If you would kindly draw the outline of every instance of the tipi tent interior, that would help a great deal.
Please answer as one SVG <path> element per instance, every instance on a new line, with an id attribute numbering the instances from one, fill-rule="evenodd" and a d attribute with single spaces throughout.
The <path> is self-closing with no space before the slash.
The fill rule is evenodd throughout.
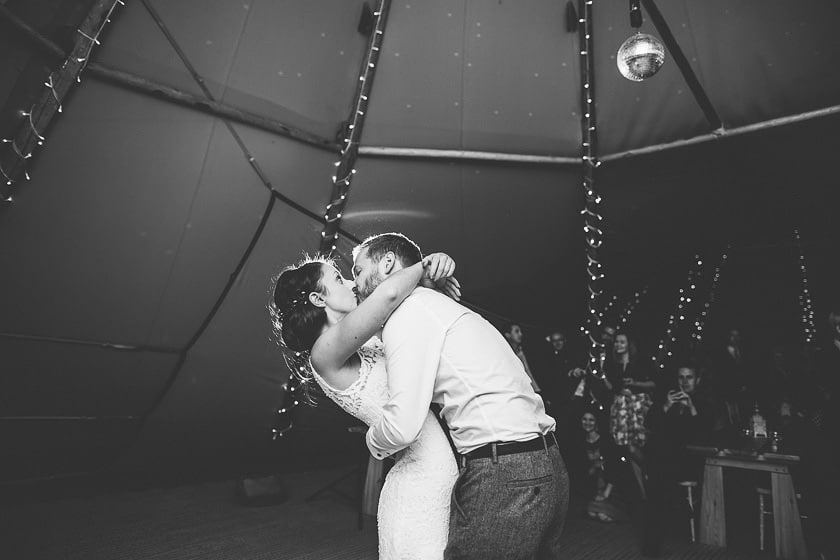
<path id="1" fill-rule="evenodd" d="M 651 355 L 660 340 L 676 346 L 734 324 L 759 344 L 817 343 L 838 284 L 836 141 L 840 128 L 840 45 L 836 29 L 840 4 L 823 0 L 643 0 L 641 32 L 660 37 L 667 49 L 660 72 L 637 83 L 617 71 L 617 49 L 633 33 L 626 1 L 344 0 L 0 0 L 0 136 L 0 193 L 0 423 L 3 485 L 94 473 L 244 473 L 347 458 L 346 419 L 327 404 L 297 407 L 267 309 L 273 275 L 304 255 L 330 249 L 348 277 L 354 244 L 374 232 L 401 231 L 427 251 L 445 251 L 455 258 L 465 303 L 493 322 L 519 321 L 534 346 L 556 325 L 583 354 L 590 348 L 581 328 L 624 318 Z"/>

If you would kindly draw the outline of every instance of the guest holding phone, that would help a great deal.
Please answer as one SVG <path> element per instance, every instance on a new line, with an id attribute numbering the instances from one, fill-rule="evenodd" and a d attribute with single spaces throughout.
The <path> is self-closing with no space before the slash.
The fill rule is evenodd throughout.
<path id="1" fill-rule="evenodd" d="M 648 459 L 647 501 L 643 553 L 649 556 L 659 556 L 663 536 L 665 495 L 676 489 L 678 481 L 699 479 L 700 461 L 687 452 L 687 444 L 708 442 L 714 424 L 711 403 L 698 390 L 701 380 L 701 370 L 687 360 L 677 368 L 675 376 L 676 386 L 666 393 L 663 401 L 654 405 L 649 412 L 647 423 L 650 433 L 646 451 Z"/>

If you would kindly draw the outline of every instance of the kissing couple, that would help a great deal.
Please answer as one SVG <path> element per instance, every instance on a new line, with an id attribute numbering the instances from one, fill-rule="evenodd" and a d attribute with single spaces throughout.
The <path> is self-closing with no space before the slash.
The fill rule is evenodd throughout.
<path id="1" fill-rule="evenodd" d="M 443 252 L 423 256 L 418 246 L 401 233 L 386 233 L 370 237 L 354 249 L 353 281 L 345 279 L 332 261 L 318 257 L 284 269 L 276 279 L 270 310 L 284 350 L 305 358 L 303 380 L 314 380 L 340 407 L 369 426 L 365 442 L 375 458 L 395 457 L 381 492 L 377 516 L 380 559 L 452 559 L 498 560 L 559 558 L 560 538 L 568 509 L 569 491 L 568 475 L 554 435 L 555 421 L 548 415 L 523 366 L 499 331 L 481 316 L 458 303 L 461 288 L 454 276 L 455 262 Z"/>

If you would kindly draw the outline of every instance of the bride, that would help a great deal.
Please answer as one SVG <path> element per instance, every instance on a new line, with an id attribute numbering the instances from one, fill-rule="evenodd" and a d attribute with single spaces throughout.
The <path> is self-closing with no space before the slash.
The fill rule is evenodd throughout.
<path id="1" fill-rule="evenodd" d="M 329 397 L 347 412 L 369 425 L 377 422 L 389 397 L 383 347 L 376 335 L 389 316 L 419 284 L 439 289 L 454 299 L 460 299 L 460 288 L 453 275 L 455 263 L 447 254 L 433 253 L 418 263 L 390 276 L 362 302 L 358 304 L 354 283 L 344 278 L 331 260 L 315 258 L 284 269 L 277 277 L 271 309 L 275 328 L 288 355 L 292 355 L 293 372 L 302 375 L 304 382 L 314 379 Z M 451 491 L 459 472 L 449 442 L 431 410 L 427 415 L 419 438 L 409 447 L 396 455 L 396 463 L 387 476 L 381 492 L 377 516 L 380 559 L 442 559 L 447 540 Z M 298 365 L 303 357 L 304 367 Z"/>

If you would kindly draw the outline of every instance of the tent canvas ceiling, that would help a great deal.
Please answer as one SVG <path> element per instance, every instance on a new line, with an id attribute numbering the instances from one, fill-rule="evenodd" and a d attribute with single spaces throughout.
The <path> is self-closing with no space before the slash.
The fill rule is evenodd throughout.
<path id="1" fill-rule="evenodd" d="M 349 116 L 369 38 L 357 30 L 363 0 L 178 0 L 128 0 L 116 8 L 92 53 L 96 64 L 203 98 L 199 77 L 217 103 L 321 137 L 321 147 L 118 84 L 90 70 L 84 72 L 28 164 L 31 180 L 18 183 L 0 210 L 0 350 L 4 362 L 0 393 L 0 429 L 15 448 L 4 478 L 95 468 L 116 457 L 123 467 L 160 468 L 160 457 L 191 464 L 222 456 L 253 457 L 274 446 L 268 432 L 288 374 L 271 333 L 266 307 L 272 274 L 320 246 L 321 216 L 330 198 L 340 135 Z M 798 336 L 797 265 L 792 231 L 800 228 L 818 304 L 835 297 L 838 199 L 833 151 L 840 123 L 833 109 L 840 105 L 840 45 L 834 28 L 840 4 L 815 0 L 659 0 L 656 4 L 723 124 L 721 138 L 633 156 L 632 151 L 689 140 L 714 132 L 671 55 L 658 75 L 639 84 L 623 79 L 616 69 L 615 52 L 630 32 L 626 0 L 594 0 L 592 37 L 598 136 L 596 186 L 603 199 L 605 288 L 625 299 L 644 286 L 651 287 L 637 323 L 658 336 L 695 252 L 717 259 L 727 243 L 746 266 L 733 266 L 724 284 L 730 295 L 724 315 Z M 428 251 L 445 250 L 456 258 L 466 300 L 495 321 L 514 317 L 534 330 L 557 324 L 574 333 L 584 320 L 586 299 L 581 151 L 581 60 L 579 31 L 568 31 L 568 4 L 557 0 L 391 2 L 342 227 L 357 238 L 387 230 L 402 230 Z M 44 90 L 44 80 L 62 64 L 3 16 L 0 133 L 13 136 L 25 111 Z M 0 7 L 67 50 L 93 0 L 4 0 Z M 370 155 L 379 147 L 540 156 L 544 162 Z M 823 110 L 812 118 L 729 137 L 728 131 Z M 346 274 L 353 240 L 341 235 L 336 256 Z M 272 189 L 308 211 L 310 216 L 272 195 Z M 660 35 L 647 16 L 641 31 Z M 55 461 L 71 448 L 76 458 Z"/>

